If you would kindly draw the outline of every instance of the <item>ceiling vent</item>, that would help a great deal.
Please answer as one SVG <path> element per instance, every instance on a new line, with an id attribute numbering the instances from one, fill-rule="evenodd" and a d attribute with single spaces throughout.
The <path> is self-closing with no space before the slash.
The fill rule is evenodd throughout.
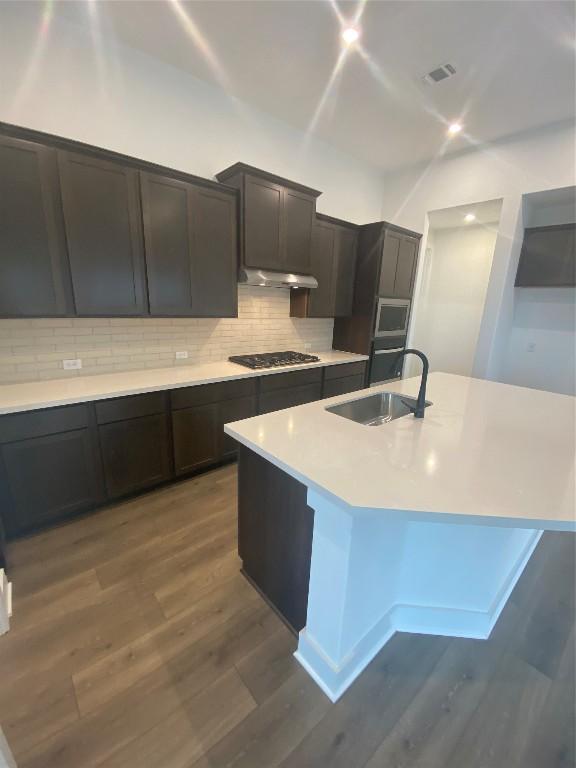
<path id="1" fill-rule="evenodd" d="M 454 66 L 450 64 L 444 64 L 432 70 L 422 77 L 422 80 L 429 85 L 434 85 L 451 77 L 456 74 L 456 70 Z"/>

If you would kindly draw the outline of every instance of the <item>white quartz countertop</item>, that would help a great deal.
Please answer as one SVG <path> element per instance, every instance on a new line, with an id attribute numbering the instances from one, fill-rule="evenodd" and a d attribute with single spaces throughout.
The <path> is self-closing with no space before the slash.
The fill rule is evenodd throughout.
<path id="1" fill-rule="evenodd" d="M 416 396 L 420 379 L 414 378 L 229 424 L 224 431 L 311 488 L 356 509 L 357 514 L 367 510 L 388 510 L 391 515 L 447 522 L 438 516 L 450 516 L 449 522 L 545 529 L 576 530 L 575 518 L 574 451 L 575 397 L 442 373 L 432 373 L 428 380 L 427 399 L 433 402 L 422 420 L 410 415 L 376 427 L 365 426 L 325 411 L 325 407 L 387 389 Z"/>
<path id="2" fill-rule="evenodd" d="M 143 393 L 211 383 L 222 381 L 269 375 L 297 370 L 368 360 L 367 356 L 331 350 L 312 353 L 321 359 L 317 362 L 271 369 L 254 370 L 225 361 L 166 368 L 135 371 L 5 385 L 0 385 L 0 414 L 19 412 Z"/>

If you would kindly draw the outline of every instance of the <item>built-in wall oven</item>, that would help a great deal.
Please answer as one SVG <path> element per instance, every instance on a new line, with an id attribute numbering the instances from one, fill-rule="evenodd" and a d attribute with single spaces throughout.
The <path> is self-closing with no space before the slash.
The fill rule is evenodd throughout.
<path id="1" fill-rule="evenodd" d="M 381 383 L 401 378 L 404 358 L 398 354 L 404 350 L 406 342 L 406 335 L 400 336 L 390 336 L 374 339 L 370 358 L 369 381 L 369 386 L 374 386 Z"/>
<path id="2" fill-rule="evenodd" d="M 408 329 L 408 325 L 411 303 L 409 299 L 394 299 L 380 298 L 378 301 L 374 331 L 374 338 L 377 339 L 406 335 Z"/>

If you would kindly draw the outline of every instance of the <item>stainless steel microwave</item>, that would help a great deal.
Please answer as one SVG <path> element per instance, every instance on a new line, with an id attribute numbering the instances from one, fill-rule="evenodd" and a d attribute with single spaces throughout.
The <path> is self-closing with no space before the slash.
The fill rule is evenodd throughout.
<path id="1" fill-rule="evenodd" d="M 374 332 L 374 338 L 402 335 L 407 333 L 408 324 L 411 300 L 403 299 L 392 299 L 380 298 L 378 302 Z"/>

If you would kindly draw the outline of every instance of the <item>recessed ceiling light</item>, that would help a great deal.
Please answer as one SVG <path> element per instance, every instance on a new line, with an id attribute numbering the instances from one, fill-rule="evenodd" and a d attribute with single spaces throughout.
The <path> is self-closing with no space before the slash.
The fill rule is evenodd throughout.
<path id="1" fill-rule="evenodd" d="M 360 37 L 360 33 L 357 29 L 353 27 L 348 27 L 350 28 L 345 28 L 342 32 L 342 38 L 347 45 L 349 45 L 357 41 Z"/>
<path id="2" fill-rule="evenodd" d="M 462 125 L 456 122 L 449 125 L 448 132 L 451 135 L 455 135 L 459 133 L 462 129 Z"/>
<path id="3" fill-rule="evenodd" d="M 477 219 L 474 213 L 467 213 L 464 218 L 466 222 L 471 222 Z"/>

